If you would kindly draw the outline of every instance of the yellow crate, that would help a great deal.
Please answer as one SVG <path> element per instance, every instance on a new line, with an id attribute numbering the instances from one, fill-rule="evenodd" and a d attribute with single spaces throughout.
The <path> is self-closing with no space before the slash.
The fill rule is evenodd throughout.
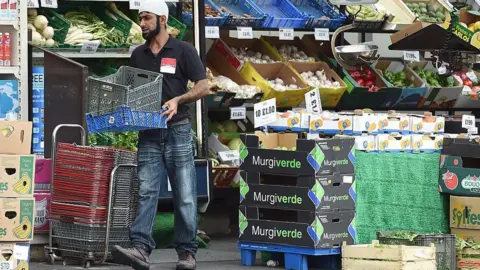
<path id="1" fill-rule="evenodd" d="M 320 95 L 322 107 L 325 108 L 332 108 L 336 107 L 336 106 L 347 89 L 347 86 L 337 73 L 329 67 L 327 63 L 323 62 L 311 62 L 307 63 L 303 62 L 289 62 L 294 71 L 300 76 L 302 76 L 299 74 L 304 72 L 309 71 L 315 72 L 319 70 L 323 70 L 328 78 L 332 80 L 336 81 L 340 83 L 341 87 L 337 88 L 326 88 L 318 87 Z M 313 89 L 316 87 L 310 87 Z"/>
<path id="2" fill-rule="evenodd" d="M 308 85 L 298 73 L 294 71 L 292 67 L 284 63 L 264 64 L 256 64 L 248 62 L 242 67 L 240 72 L 245 79 L 252 85 L 258 86 L 264 94 L 262 101 L 267 100 L 272 98 L 276 98 L 277 107 L 294 107 L 300 105 L 304 100 L 304 95 L 311 89 Z M 287 84 L 295 84 L 300 88 L 297 90 L 288 90 L 280 92 L 272 88 L 269 84 L 267 80 L 272 80 L 277 78 L 282 79 Z"/>

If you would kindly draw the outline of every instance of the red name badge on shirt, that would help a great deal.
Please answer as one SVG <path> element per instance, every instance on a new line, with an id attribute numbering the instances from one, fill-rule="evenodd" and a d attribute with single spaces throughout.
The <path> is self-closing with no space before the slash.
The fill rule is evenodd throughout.
<path id="1" fill-rule="evenodd" d="M 160 72 L 162 73 L 175 74 L 176 68 L 176 59 L 172 58 L 162 58 L 161 63 Z"/>

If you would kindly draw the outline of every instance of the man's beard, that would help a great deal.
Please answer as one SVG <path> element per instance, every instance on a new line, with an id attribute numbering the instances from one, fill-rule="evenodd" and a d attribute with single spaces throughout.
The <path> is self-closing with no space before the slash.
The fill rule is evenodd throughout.
<path id="1" fill-rule="evenodd" d="M 156 37 L 160 32 L 160 16 L 157 16 L 157 24 L 155 30 L 150 30 L 146 33 L 142 32 L 142 36 L 145 40 L 149 41 Z"/>

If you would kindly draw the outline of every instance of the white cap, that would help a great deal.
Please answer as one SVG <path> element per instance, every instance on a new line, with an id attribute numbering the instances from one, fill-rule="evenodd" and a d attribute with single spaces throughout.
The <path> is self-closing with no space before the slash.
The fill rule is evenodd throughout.
<path id="1" fill-rule="evenodd" d="M 168 22 L 169 11 L 168 7 L 165 1 L 166 0 L 143 0 L 141 4 L 138 13 L 147 12 L 160 16 L 165 16 Z"/>

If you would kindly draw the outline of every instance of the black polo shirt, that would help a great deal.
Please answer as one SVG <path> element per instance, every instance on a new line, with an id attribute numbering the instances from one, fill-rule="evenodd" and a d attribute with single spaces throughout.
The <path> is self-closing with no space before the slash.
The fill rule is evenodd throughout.
<path id="1" fill-rule="evenodd" d="M 159 72 L 163 74 L 162 105 L 167 101 L 175 97 L 183 95 L 187 92 L 187 85 L 188 81 L 196 82 L 206 78 L 206 71 L 204 66 L 197 53 L 196 49 L 189 43 L 169 37 L 168 41 L 157 55 L 154 55 L 147 43 L 139 46 L 132 53 L 130 60 L 130 66 L 154 72 Z M 171 124 L 181 121 L 191 121 L 190 104 L 183 104 L 178 106 L 177 113 L 169 122 Z"/>

